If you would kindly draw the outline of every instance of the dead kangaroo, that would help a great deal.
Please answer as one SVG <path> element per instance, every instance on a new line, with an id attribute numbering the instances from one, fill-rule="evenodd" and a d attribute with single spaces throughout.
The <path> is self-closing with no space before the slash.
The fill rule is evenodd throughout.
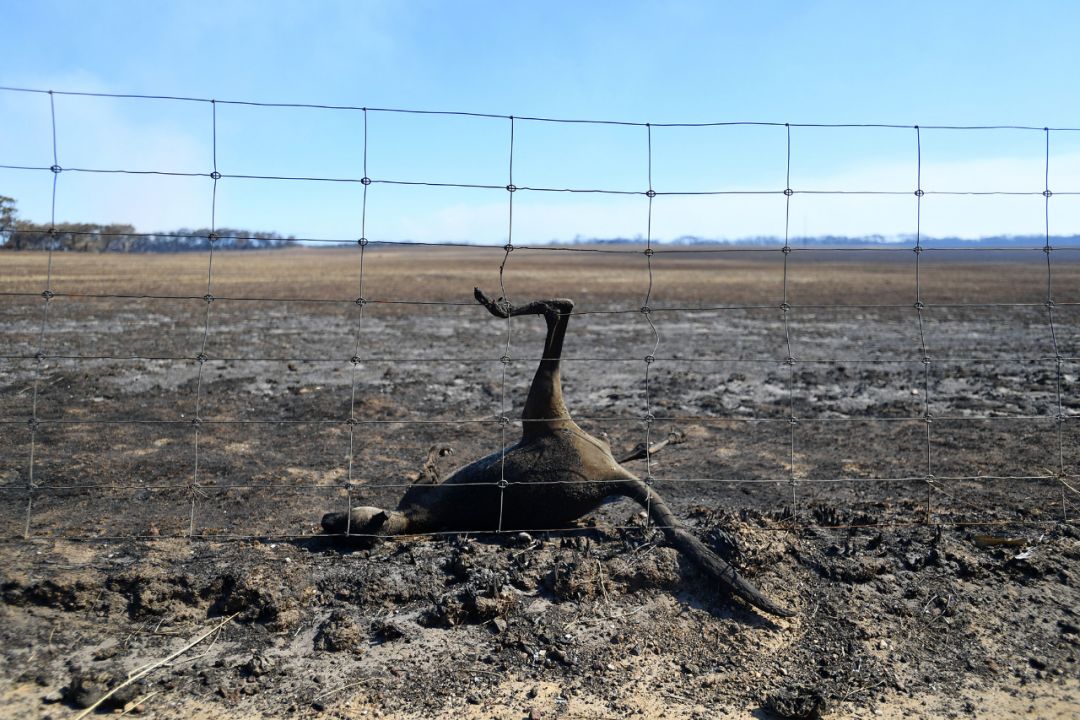
<path id="1" fill-rule="evenodd" d="M 497 318 L 542 314 L 548 324 L 544 352 L 531 385 L 523 413 L 523 434 L 517 443 L 460 468 L 443 481 L 417 482 L 407 490 L 395 511 L 363 506 L 351 508 L 350 517 L 342 512 L 325 514 L 321 525 L 327 533 L 381 536 L 444 531 L 540 530 L 562 528 L 597 509 L 607 499 L 617 495 L 631 498 L 646 508 L 651 519 L 677 549 L 721 583 L 726 590 L 759 609 L 777 616 L 791 617 L 794 613 L 768 598 L 682 526 L 660 495 L 616 461 L 607 443 L 586 433 L 572 420 L 563 399 L 560 375 L 560 356 L 573 302 L 568 299 L 537 300 L 517 308 L 502 299 L 493 301 L 477 288 L 474 297 Z M 625 460 L 644 456 L 640 449 Z"/>

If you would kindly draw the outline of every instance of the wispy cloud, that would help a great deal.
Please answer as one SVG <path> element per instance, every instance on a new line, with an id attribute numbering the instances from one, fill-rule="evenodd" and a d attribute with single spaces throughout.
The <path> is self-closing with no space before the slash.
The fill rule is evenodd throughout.
<path id="1" fill-rule="evenodd" d="M 210 112 L 201 106 L 138 103 L 130 100 L 64 96 L 55 96 L 56 162 L 63 168 L 87 168 L 113 170 L 164 170 L 172 172 L 207 172 L 212 165 Z M 204 178 L 184 178 L 147 175 L 62 172 L 57 182 L 56 221 L 127 222 L 144 231 L 210 223 L 211 182 Z M 0 93 L 0 110 L 10 131 L 0 134 L 0 152 L 5 164 L 52 166 L 52 115 L 47 94 Z M 4 187 L 20 201 L 20 215 L 41 222 L 47 221 L 51 212 L 50 183 L 32 171 L 9 171 L 3 175 Z M 101 80 L 81 72 L 66 76 L 35 79 L 34 87 L 76 88 L 89 92 L 116 92 Z"/>

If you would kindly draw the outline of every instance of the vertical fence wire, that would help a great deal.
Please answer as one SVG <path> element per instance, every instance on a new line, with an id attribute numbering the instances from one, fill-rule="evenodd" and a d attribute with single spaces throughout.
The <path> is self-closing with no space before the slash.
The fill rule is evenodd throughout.
<path id="1" fill-rule="evenodd" d="M 33 377 L 31 409 L 27 493 L 24 533 L 24 538 L 29 539 L 31 535 L 34 493 L 36 488 L 35 476 L 37 436 L 39 427 L 38 408 L 40 389 L 46 356 L 45 347 L 51 303 L 54 296 L 52 288 L 53 258 L 57 243 L 56 216 L 57 193 L 58 179 L 62 169 L 59 163 L 56 121 L 55 98 L 53 91 L 49 91 L 48 96 L 49 100 L 52 150 L 50 214 L 49 241 L 47 245 L 47 267 L 45 287 L 41 293 L 42 309 L 35 360 L 35 369 Z"/>
<path id="2" fill-rule="evenodd" d="M 515 129 L 515 117 L 509 116 L 510 125 L 507 196 L 508 200 L 507 241 L 504 247 L 504 255 L 499 267 L 500 302 L 504 304 L 506 311 L 506 330 L 504 351 L 501 357 L 500 410 L 498 421 L 500 429 L 500 478 L 497 484 L 499 492 L 498 504 L 497 531 L 502 532 L 505 495 L 508 484 L 506 473 L 507 432 L 509 424 L 507 401 L 507 374 L 511 360 L 512 324 L 511 316 L 512 305 L 505 284 L 505 272 L 513 246 L 513 221 L 514 195 L 517 189 L 513 180 Z"/>
<path id="3" fill-rule="evenodd" d="M 792 506 L 791 515 L 791 529 L 798 527 L 798 506 L 796 460 L 796 431 L 798 420 L 795 411 L 795 371 L 796 359 L 793 353 L 790 323 L 791 307 L 789 295 L 789 260 L 792 249 L 790 245 L 790 205 L 794 192 L 791 187 L 791 126 L 785 122 L 786 151 L 785 172 L 785 204 L 784 243 L 781 249 L 783 261 L 781 316 L 783 325 L 786 355 L 783 361 L 788 371 L 788 419 L 789 450 L 788 465 L 789 473 L 788 482 L 790 490 Z"/>
<path id="4" fill-rule="evenodd" d="M 647 199 L 647 222 L 646 247 L 643 252 L 646 260 L 647 278 L 647 286 L 641 308 L 641 312 L 653 336 L 654 343 L 652 349 L 644 358 L 644 390 L 645 412 L 643 418 L 645 430 L 645 452 L 646 472 L 645 482 L 649 489 L 646 495 L 646 529 L 651 526 L 652 487 L 654 480 L 650 448 L 652 429 L 655 419 L 652 410 L 650 379 L 650 370 L 660 343 L 660 336 L 652 318 L 651 303 L 654 285 L 652 235 L 653 202 L 656 196 L 652 178 L 652 126 L 646 122 L 647 140 L 647 173 L 648 189 L 645 194 Z"/>
<path id="5" fill-rule="evenodd" d="M 1063 399 L 1063 367 L 1064 361 L 1058 339 L 1055 317 L 1056 304 L 1054 298 L 1052 264 L 1051 256 L 1053 249 L 1050 243 L 1050 199 L 1053 194 L 1049 186 L 1050 158 L 1050 128 L 1044 128 L 1045 146 L 1044 187 L 1043 191 L 1045 244 L 1043 250 L 1045 255 L 1047 275 L 1046 280 L 1046 298 L 1045 303 L 1055 365 L 1055 382 L 1056 410 L 1055 419 L 1058 462 L 1058 472 L 1061 496 L 1063 522 L 1068 522 L 1068 512 L 1066 492 L 1067 482 L 1065 469 L 1064 432 L 1065 417 Z"/>
<path id="6" fill-rule="evenodd" d="M 216 239 L 216 208 L 218 183 L 222 176 L 217 167 L 217 104 L 215 100 L 210 100 L 212 119 L 212 155 L 213 169 L 210 176 L 212 182 L 211 195 L 210 231 L 206 238 L 208 247 L 208 258 L 206 292 L 203 298 L 205 305 L 205 312 L 199 351 L 195 358 L 197 366 L 197 380 L 194 417 L 192 421 L 194 452 L 194 464 L 190 489 L 189 537 L 194 538 L 196 533 L 196 519 L 198 499 L 202 493 L 199 482 L 200 462 L 200 433 L 202 422 L 202 407 L 205 367 L 208 358 L 206 353 L 211 323 L 211 310 L 214 299 L 212 281 L 214 250 Z"/>
<path id="7" fill-rule="evenodd" d="M 360 351 L 365 307 L 367 303 L 365 292 L 365 253 L 369 242 L 366 230 L 366 216 L 368 200 L 368 192 L 371 182 L 368 172 L 368 155 L 369 133 L 367 108 L 363 108 L 362 188 L 360 237 L 357 242 L 359 250 L 358 296 L 355 301 L 358 315 L 356 325 L 353 352 L 350 362 L 351 368 L 349 414 L 346 421 L 348 430 L 348 446 L 346 496 L 346 535 L 351 533 L 351 514 L 353 500 L 355 455 L 356 405 L 359 368 L 363 361 Z"/>
<path id="8" fill-rule="evenodd" d="M 932 511 L 933 495 L 936 479 L 933 473 L 931 427 L 933 420 L 930 403 L 930 378 L 932 361 L 927 349 L 924 312 L 926 307 L 923 301 L 921 260 L 923 252 L 921 229 L 923 191 L 921 183 L 922 157 L 921 129 L 917 124 L 914 128 L 916 136 L 916 189 L 914 193 L 916 200 L 916 227 L 914 252 L 915 256 L 915 298 L 914 308 L 916 313 L 923 370 L 923 402 L 925 433 L 925 463 L 926 467 L 924 481 L 926 488 L 926 497 L 924 515 L 924 522 L 929 525 L 932 521 Z"/>

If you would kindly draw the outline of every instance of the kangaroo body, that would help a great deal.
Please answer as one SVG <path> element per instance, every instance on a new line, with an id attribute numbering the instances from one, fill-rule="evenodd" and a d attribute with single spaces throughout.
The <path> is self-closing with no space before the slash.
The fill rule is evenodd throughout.
<path id="1" fill-rule="evenodd" d="M 393 512 L 369 507 L 353 507 L 350 513 L 328 513 L 321 522 L 326 532 L 362 535 L 385 535 L 449 531 L 558 530 L 589 514 L 614 495 L 627 497 L 639 502 L 673 545 L 737 596 L 763 611 L 780 616 L 790 616 L 794 613 L 768 599 L 693 535 L 684 529 L 663 499 L 649 486 L 624 467 L 614 457 L 607 443 L 586 433 L 571 418 L 563 400 L 560 373 L 562 345 L 573 302 L 566 299 L 543 300 L 515 308 L 504 301 L 492 302 L 477 288 L 475 296 L 494 316 L 544 315 L 547 326 L 544 354 L 532 383 L 524 409 L 522 438 L 515 444 L 462 467 L 440 483 L 416 483 L 408 489 Z"/>

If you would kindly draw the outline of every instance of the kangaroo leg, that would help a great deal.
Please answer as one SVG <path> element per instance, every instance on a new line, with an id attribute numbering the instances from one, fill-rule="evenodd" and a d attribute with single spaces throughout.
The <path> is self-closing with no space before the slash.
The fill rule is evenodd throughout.
<path id="1" fill-rule="evenodd" d="M 629 454 L 617 460 L 621 464 L 653 456 L 669 445 L 680 444 L 685 442 L 686 438 L 685 434 L 676 430 L 669 432 L 666 438 L 659 442 L 655 443 L 646 450 L 645 443 L 638 443 Z"/>
<path id="2" fill-rule="evenodd" d="M 648 509 L 651 518 L 675 547 L 718 581 L 730 592 L 756 608 L 780 617 L 792 617 L 795 613 L 771 600 L 745 579 L 728 563 L 710 550 L 707 546 L 686 530 L 672 512 L 666 502 L 653 490 L 639 479 L 633 478 L 621 486 L 622 494 L 633 499 Z"/>
<path id="3" fill-rule="evenodd" d="M 564 401 L 561 387 L 560 362 L 565 333 L 574 304 L 570 299 L 554 299 L 534 301 L 521 306 L 514 306 L 501 298 L 497 301 L 492 301 L 477 287 L 473 296 L 495 317 L 506 318 L 527 315 L 543 315 L 547 324 L 547 332 L 543 354 L 530 388 L 522 415 L 523 423 L 523 436 L 526 440 L 568 427 L 572 422 Z"/>

